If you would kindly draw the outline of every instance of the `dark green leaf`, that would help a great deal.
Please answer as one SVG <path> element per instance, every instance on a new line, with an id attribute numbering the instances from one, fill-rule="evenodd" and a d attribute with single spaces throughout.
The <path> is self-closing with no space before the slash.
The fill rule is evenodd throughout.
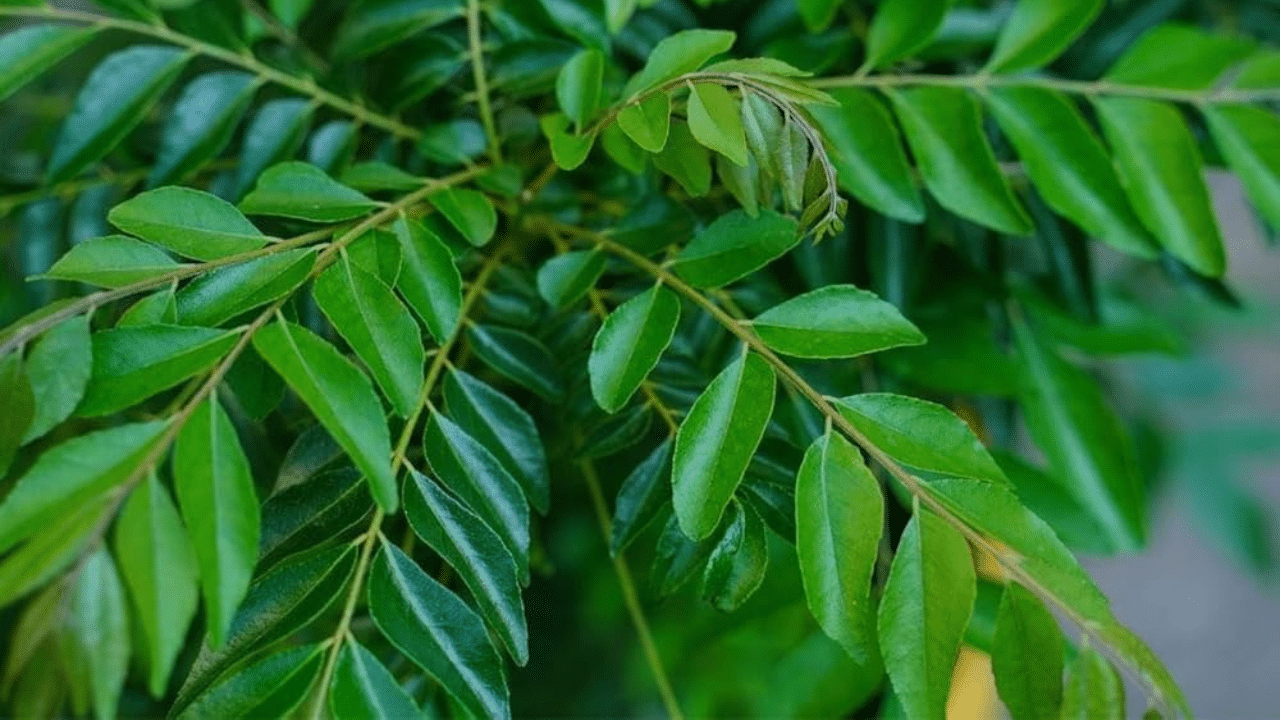
<path id="1" fill-rule="evenodd" d="M 456 0 L 361 0 L 350 7 L 338 32 L 333 52 L 336 57 L 346 60 L 361 58 L 417 35 L 430 28 L 444 23 L 463 14 L 464 4 Z"/>
<path id="2" fill-rule="evenodd" d="M 117 288 L 164 275 L 178 269 L 179 265 L 163 251 L 147 243 L 126 236 L 115 235 L 106 237 L 91 239 L 76 245 L 43 274 L 44 278 L 78 281 L 109 288 Z"/>
<path id="3" fill-rule="evenodd" d="M 622 483 L 615 502 L 610 543 L 610 554 L 616 557 L 656 518 L 663 507 L 671 498 L 670 474 L 673 442 L 668 437 L 633 470 Z"/>
<path id="4" fill-rule="evenodd" d="M 653 411 L 648 404 L 637 404 L 630 409 L 611 416 L 607 416 L 599 423 L 594 425 L 593 429 L 582 442 L 579 458 L 590 459 L 605 457 L 621 451 L 638 443 L 647 437 L 652 420 Z"/>
<path id="5" fill-rule="evenodd" d="M 405 266 L 398 284 L 399 289 L 438 343 L 446 342 L 456 330 L 462 307 L 462 281 L 451 252 L 438 236 L 417 222 L 404 220 L 395 223 L 394 230 L 400 244 Z"/>
<path id="6" fill-rule="evenodd" d="M 175 297 L 178 322 L 191 325 L 217 326 L 245 312 L 266 304 L 290 293 L 306 280 L 316 261 L 316 252 L 310 248 L 296 248 L 218 269 L 201 276 L 179 290 Z"/>
<path id="7" fill-rule="evenodd" d="M 722 30 L 693 29 L 682 31 L 661 40 L 652 50 L 643 69 L 629 80 L 622 92 L 624 98 L 631 99 L 640 93 L 687 73 L 695 71 L 712 58 L 730 49 L 736 38 L 734 33 Z"/>
<path id="8" fill-rule="evenodd" d="M 30 442 L 42 436 L 70 416 L 84 397 L 93 367 L 93 351 L 89 331 L 89 317 L 75 316 L 64 321 L 48 331 L 36 342 L 27 359 L 26 375 L 35 404 L 29 423 L 21 437 L 22 443 Z M 16 401 L 6 406 L 6 414 L 12 413 L 14 418 L 22 416 L 21 390 L 17 389 L 13 395 L 2 393 L 3 397 L 12 397 Z M 6 464 L 0 460 L 0 475 Z"/>
<path id="9" fill-rule="evenodd" d="M 393 191 L 404 192 L 420 189 L 423 185 L 422 179 L 395 166 L 381 161 L 366 161 L 346 168 L 339 177 L 341 183 L 362 192 Z"/>
<path id="10" fill-rule="evenodd" d="M 1065 720 L 1120 720 L 1125 717 L 1124 686 L 1119 675 L 1106 658 L 1086 643 L 1080 648 L 1067 672 L 1067 678 L 1063 694 L 1061 718 Z"/>
<path id="11" fill-rule="evenodd" d="M 640 147 L 652 153 L 662 152 L 667 142 L 670 123 L 671 104 L 669 95 L 663 91 L 647 96 L 642 102 L 625 106 L 617 115 L 617 123 L 624 133 Z"/>
<path id="12" fill-rule="evenodd" d="M 556 83 L 556 97 L 561 110 L 575 125 L 580 133 L 599 107 L 601 99 L 604 56 L 599 50 L 587 49 L 576 54 L 561 70 Z"/>
<path id="13" fill-rule="evenodd" d="M 674 335 L 680 314 L 680 299 L 671 291 L 657 285 L 623 303 L 606 318 L 594 340 L 588 366 L 592 392 L 598 404 L 609 413 L 616 412 L 626 405 L 658 362 Z"/>
<path id="14" fill-rule="evenodd" d="M 594 250 L 568 252 L 551 258 L 539 269 L 536 281 L 540 295 L 555 309 L 564 309 L 580 301 L 600 278 L 604 271 L 606 258 L 602 252 Z"/>
<path id="15" fill-rule="evenodd" d="M 493 237 L 497 224 L 497 216 L 495 208 L 488 198 L 478 191 L 467 189 L 447 188 L 430 195 L 430 202 L 471 244 L 478 247 L 486 244 Z"/>
<path id="16" fill-rule="evenodd" d="M 676 257 L 674 269 L 682 278 L 699 287 L 717 287 L 733 282 L 761 268 L 787 252 L 799 242 L 800 236 L 795 220 L 772 211 L 762 211 L 758 217 L 752 218 L 743 211 L 735 210 L 723 215 L 696 236 Z"/>
<path id="17" fill-rule="evenodd" d="M 731 519 L 709 556 L 703 578 L 703 596 L 717 609 L 727 613 L 736 610 L 758 589 L 766 574 L 768 562 L 768 549 L 764 523 L 753 509 L 740 503 L 733 503 Z"/>
<path id="18" fill-rule="evenodd" d="M 1196 90 L 1209 87 L 1232 66 L 1255 52 L 1256 44 L 1245 38 L 1214 34 L 1192 26 L 1171 23 L 1154 27 L 1131 45 L 1104 77 L 1104 81 L 1116 84 Z M 1170 48 L 1176 48 L 1178 52 L 1170 52 Z"/>
<path id="19" fill-rule="evenodd" d="M 689 128 L 695 139 L 706 147 L 723 155 L 739 166 L 746 166 L 748 160 L 746 140 L 739 107 L 737 102 L 725 87 L 711 82 L 702 82 L 691 85 L 687 108 Z"/>
<path id="20" fill-rule="evenodd" d="M 371 503 L 358 472 L 349 467 L 320 473 L 315 477 L 287 487 L 275 493 L 263 504 L 258 559 L 259 567 L 270 567 L 283 557 L 336 540 L 346 539 L 352 529 L 369 514 Z"/>
<path id="21" fill-rule="evenodd" d="M 248 665 L 208 690 L 175 716 L 180 720 L 216 720 L 231 718 L 286 717 L 307 695 L 321 669 L 324 653 L 321 645 L 304 645 L 279 652 Z"/>
<path id="22" fill-rule="evenodd" d="M 147 180 L 148 186 L 154 187 L 184 180 L 225 149 L 259 86 L 259 82 L 252 74 L 236 71 L 216 71 L 199 76 L 187 85 L 168 116 L 161 136 L 159 152 Z"/>
<path id="23" fill-rule="evenodd" d="M 938 30 L 951 4 L 950 0 L 885 0 L 878 7 L 868 31 L 865 67 L 880 68 L 910 56 L 927 45 Z"/>
<path id="24" fill-rule="evenodd" d="M 992 669 L 999 694 L 1014 720 L 1057 720 L 1062 702 L 1063 638 L 1056 620 L 1034 595 L 1017 583 L 1009 583 L 1004 590 L 996 621 L 991 651 Z"/>
<path id="25" fill-rule="evenodd" d="M 246 129 L 236 174 L 234 197 L 241 197 L 249 190 L 264 170 L 293 156 L 305 137 L 310 118 L 315 108 L 313 104 L 305 100 L 296 98 L 283 98 L 270 101 L 262 105 Z"/>
<path id="26" fill-rule="evenodd" d="M 32 386 L 23 370 L 22 359 L 20 353 L 10 353 L 0 358 L 0 397 L 5 397 L 7 406 L 6 411 L 0 418 L 0 477 L 4 476 L 24 438 L 31 429 L 37 408 Z"/>
<path id="27" fill-rule="evenodd" d="M 92 335 L 93 372 L 76 412 L 83 417 L 105 415 L 131 406 L 208 369 L 226 355 L 238 338 L 236 332 L 174 325 L 147 325 L 101 331 Z"/>
<path id="28" fill-rule="evenodd" d="M 752 329 L 773 349 L 784 354 L 806 358 L 835 358 L 852 357 L 900 346 L 922 344 L 926 339 L 915 326 L 903 317 L 894 306 L 879 299 L 874 294 L 849 285 L 831 285 L 793 298 L 762 313 L 751 322 Z"/>
<path id="29" fill-rule="evenodd" d="M 1267 109 L 1243 105 L 1220 105 L 1201 108 L 1216 144 L 1243 185 L 1250 200 L 1273 227 L 1280 227 L 1280 118 Z"/>
<path id="30" fill-rule="evenodd" d="M 1104 4 L 1103 0 L 1022 0 L 1014 6 L 1011 16 L 1006 20 L 986 68 L 987 72 L 1015 72 L 1036 69 L 1052 61 L 1066 48 L 1094 21 Z"/>
<path id="31" fill-rule="evenodd" d="M 278 216 L 318 222 L 334 222 L 362 216 L 377 204 L 363 194 L 334 180 L 317 167 L 303 162 L 283 162 L 264 171 L 253 190 L 240 202 L 239 209 L 248 214 Z"/>
<path id="32" fill-rule="evenodd" d="M 418 150 L 426 157 L 437 162 L 449 165 L 465 165 L 486 152 L 488 142 L 482 125 L 472 118 L 456 118 L 447 122 L 430 125 L 423 129 L 417 144 Z"/>
<path id="33" fill-rule="evenodd" d="M 378 658 L 356 641 L 351 639 L 344 643 L 335 666 L 333 684 L 330 690 L 330 708 L 335 720 L 393 720 L 421 717 L 421 712 L 414 702 Z"/>
<path id="34" fill-rule="evenodd" d="M 116 716 L 117 706 L 126 677 L 130 652 L 130 633 L 125 594 L 119 575 L 109 553 L 100 547 L 87 556 L 77 571 L 67 598 L 67 619 L 66 635 L 75 657 L 72 672 L 82 668 L 87 671 L 94 715 L 103 720 L 110 720 Z"/>
<path id="35" fill-rule="evenodd" d="M 0 36 L 0 84 L 0 101 L 5 100 L 17 90 L 35 79 L 82 46 L 97 34 L 99 28 L 41 24 L 30 24 Z"/>
<path id="36" fill-rule="evenodd" d="M 826 29 L 832 22 L 841 6 L 840 0 L 799 0 L 798 4 L 800 14 L 809 30 L 813 32 L 819 32 Z"/>
<path id="37" fill-rule="evenodd" d="M 605 50 L 609 48 L 609 36 L 601 3 L 597 0 L 586 2 L 582 0 L 537 0 L 556 27 L 585 46 Z"/>
<path id="38" fill-rule="evenodd" d="M 722 155 L 716 155 L 716 171 L 724 186 L 749 216 L 757 217 L 759 213 L 761 171 L 758 163 L 754 157 L 748 156 L 746 166 L 739 166 Z"/>
<path id="39" fill-rule="evenodd" d="M 507 328 L 487 325 L 470 325 L 466 336 L 477 356 L 486 364 L 499 373 L 534 392 L 550 402 L 559 402 L 564 395 L 563 381 L 555 360 L 545 345 L 528 334 Z"/>
<path id="40" fill-rule="evenodd" d="M 711 549 L 711 542 L 698 542 L 691 539 L 682 531 L 676 516 L 672 515 L 667 522 L 657 543 L 652 571 L 652 578 L 657 594 L 661 597 L 666 597 L 685 584 L 703 567 Z"/>
<path id="41" fill-rule="evenodd" d="M 712 171 L 709 151 L 695 140 L 686 123 L 675 122 L 670 124 L 662 150 L 653 159 L 656 168 L 675 179 L 688 194 L 695 197 L 706 195 L 710 189 Z"/>

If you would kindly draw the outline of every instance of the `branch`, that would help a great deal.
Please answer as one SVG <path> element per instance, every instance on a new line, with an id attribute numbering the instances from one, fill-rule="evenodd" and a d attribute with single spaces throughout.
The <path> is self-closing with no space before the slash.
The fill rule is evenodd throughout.
<path id="1" fill-rule="evenodd" d="M 479 0 L 467 0 L 466 16 L 468 33 L 469 51 L 476 90 L 476 101 L 489 146 L 489 153 L 494 163 L 499 165 L 502 161 L 499 136 L 496 130 L 490 102 L 488 86 L 485 71 L 482 42 Z"/>

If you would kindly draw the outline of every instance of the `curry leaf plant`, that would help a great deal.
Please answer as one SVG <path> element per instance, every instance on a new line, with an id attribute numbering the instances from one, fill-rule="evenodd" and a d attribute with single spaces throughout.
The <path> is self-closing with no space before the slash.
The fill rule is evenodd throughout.
<path id="1" fill-rule="evenodd" d="M 1148 541 L 1150 491 L 1133 453 L 1132 418 L 1093 373 L 1096 356 L 1177 350 L 1161 315 L 1122 284 L 1126 277 L 1225 294 L 1226 255 L 1203 177 L 1208 166 L 1236 173 L 1263 223 L 1280 223 L 1280 54 L 1261 38 L 1232 33 L 1198 3 L 1128 4 L 1083 0 L 949 3 L 945 0 L 359 0 L 350 3 L 123 0 L 48 4 L 0 3 L 0 226 L 7 254 L 0 303 L 0 713 L 7 716 L 400 718 L 607 715 L 944 718 L 961 648 L 991 653 L 997 692 L 1015 719 L 1123 713 L 1126 691 L 1166 718 L 1190 714 L 1184 695 L 1156 655 L 1118 620 L 1073 553 L 1137 552 Z M 1130 271 L 1112 288 L 1093 267 L 1102 255 Z"/>

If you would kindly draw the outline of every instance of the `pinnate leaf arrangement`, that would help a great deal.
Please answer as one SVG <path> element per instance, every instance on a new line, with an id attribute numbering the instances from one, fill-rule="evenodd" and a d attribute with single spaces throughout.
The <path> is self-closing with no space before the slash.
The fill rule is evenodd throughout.
<path id="1" fill-rule="evenodd" d="M 1226 259 L 1203 178 L 1205 160 L 1235 172 L 1264 222 L 1280 225 L 1280 53 L 1199 15 L 1162 17 L 1100 0 L 1024 0 L 994 8 L 943 1 L 362 0 L 352 3 L 113 0 L 71 5 L 0 3 L 0 81 L 9 193 L 0 199 L 25 287 L 2 298 L 12 323 L 0 333 L 0 600 L 4 651 L 0 703 L 7 715 L 348 718 L 583 713 L 842 717 L 854 713 L 942 720 L 961 645 L 991 653 L 998 694 L 1014 718 L 1121 717 L 1127 687 L 1164 718 L 1190 714 L 1181 690 L 1148 647 L 1119 622 L 1072 552 L 1133 552 L 1145 544 L 1148 496 L 1123 419 L 1083 358 L 1170 349 L 1157 318 L 1131 302 L 1122 316 L 1094 278 L 1091 257 L 1163 271 L 1178 284 L 1219 290 Z"/>

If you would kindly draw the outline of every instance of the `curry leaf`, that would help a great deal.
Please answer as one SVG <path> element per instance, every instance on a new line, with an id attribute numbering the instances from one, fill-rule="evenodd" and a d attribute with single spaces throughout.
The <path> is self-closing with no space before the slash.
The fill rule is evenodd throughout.
<path id="1" fill-rule="evenodd" d="M 658 285 L 623 303 L 606 318 L 594 341 L 588 367 L 593 396 L 602 408 L 611 413 L 623 408 L 656 365 L 674 335 L 680 313 L 679 299 L 670 291 Z"/>
<path id="2" fill-rule="evenodd" d="M 774 350 L 791 356 L 809 358 L 829 358 L 852 357 L 898 346 L 923 344 L 925 338 L 916 327 L 904 318 L 895 307 L 881 300 L 871 293 L 848 285 L 830 285 L 793 298 L 762 313 L 751 322 L 752 329 Z"/>

